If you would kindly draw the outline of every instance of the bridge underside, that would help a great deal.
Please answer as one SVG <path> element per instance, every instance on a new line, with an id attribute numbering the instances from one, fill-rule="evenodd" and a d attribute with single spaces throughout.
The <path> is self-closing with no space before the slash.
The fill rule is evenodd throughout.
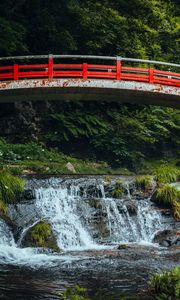
<path id="1" fill-rule="evenodd" d="M 177 87 L 168 86 L 157 84 L 153 84 L 130 81 L 126 81 L 87 79 L 88 80 L 78 79 L 53 79 L 52 81 L 41 79 L 30 80 L 24 80 L 0 82 L 0 102 L 28 101 L 59 100 L 71 101 L 82 100 L 88 101 L 92 100 L 101 101 L 118 101 L 122 103 L 131 103 L 151 105 L 166 106 L 180 109 L 180 89 Z"/>

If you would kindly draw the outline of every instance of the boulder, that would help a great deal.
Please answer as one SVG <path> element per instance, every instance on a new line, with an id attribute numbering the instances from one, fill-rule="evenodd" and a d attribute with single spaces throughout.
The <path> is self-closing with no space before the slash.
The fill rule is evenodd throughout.
<path id="1" fill-rule="evenodd" d="M 25 189 L 22 196 L 25 200 L 31 200 L 35 199 L 35 190 L 29 189 Z"/>
<path id="2" fill-rule="evenodd" d="M 157 232 L 152 242 L 159 243 L 159 245 L 167 247 L 174 246 L 180 246 L 180 231 L 175 229 L 169 229 L 165 230 Z"/>
<path id="3" fill-rule="evenodd" d="M 52 230 L 51 225 L 43 221 L 40 221 L 29 229 L 26 234 L 23 240 L 22 241 L 22 246 L 27 247 L 33 247 L 48 248 L 53 250 L 57 252 L 61 251 L 60 250 L 57 244 L 57 242 Z"/>
<path id="4" fill-rule="evenodd" d="M 118 244 L 117 250 L 125 250 L 131 248 L 129 245 L 125 244 L 120 244 L 119 246 Z"/>
<path id="5" fill-rule="evenodd" d="M 68 170 L 73 173 L 76 173 L 76 171 L 73 165 L 73 163 L 72 165 L 69 161 L 66 165 L 67 170 Z"/>
<path id="6" fill-rule="evenodd" d="M 125 204 L 129 213 L 130 216 L 137 215 L 137 206 L 135 202 L 136 201 L 129 200 L 125 202 Z"/>

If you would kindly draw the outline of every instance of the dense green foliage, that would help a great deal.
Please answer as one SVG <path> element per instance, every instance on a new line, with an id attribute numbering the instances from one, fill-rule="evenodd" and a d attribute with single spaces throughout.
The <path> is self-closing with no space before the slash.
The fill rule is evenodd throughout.
<path id="1" fill-rule="evenodd" d="M 129 174 L 127 169 L 117 169 L 112 170 L 108 164 L 104 162 L 99 163 L 88 160 L 83 160 L 68 156 L 56 150 L 48 149 L 42 146 L 35 143 L 19 144 L 6 143 L 4 139 L 0 139 L 0 168 L 4 169 L 15 175 L 26 173 L 24 174 L 30 173 L 53 174 L 63 174 L 72 173 L 67 169 L 66 165 L 69 161 L 73 165 L 77 173 L 82 174 L 98 174 L 113 173 L 111 172 L 118 173 Z"/>
<path id="2" fill-rule="evenodd" d="M 105 103 L 68 103 L 61 107 L 61 113 L 50 114 L 46 126 L 49 130 L 45 137 L 46 143 L 50 146 L 55 146 L 65 152 L 77 155 L 81 157 L 85 154 L 90 157 L 109 162 L 114 166 L 125 166 L 134 169 L 143 165 L 145 159 L 155 157 L 162 158 L 168 155 L 177 157 L 179 154 L 180 116 L 177 110 L 168 108 L 164 109 L 157 107 L 138 107 L 133 105 L 123 106 L 117 103 Z"/>
<path id="3" fill-rule="evenodd" d="M 166 271 L 162 273 L 154 275 L 151 280 L 151 286 L 154 288 L 155 292 L 154 299 L 159 300 L 165 300 L 169 299 L 172 300 L 176 300 L 180 299 L 180 267 L 176 267 L 170 271 Z"/>
<path id="4" fill-rule="evenodd" d="M 11 0 L 0 3 L 0 55 L 23 54 L 61 53 L 63 54 L 72 53 L 97 54 L 131 56 L 142 58 L 150 58 L 165 59 L 175 61 L 179 60 L 178 35 L 178 17 L 179 9 L 176 1 L 170 0 L 117 0 L 96 1 L 88 0 L 56 0 L 50 1 L 34 0 L 30 1 L 24 0 Z"/>
<path id="5" fill-rule="evenodd" d="M 100 0 L 95 1 L 89 0 L 59 0 L 50 1 L 34 0 L 30 1 L 24 0 L 9 0 L 0 3 L 0 56 L 30 54 L 44 54 L 49 53 L 74 54 L 118 55 L 122 56 L 170 61 L 178 63 L 180 55 L 179 38 L 179 8 L 178 1 L 172 0 L 108 0 L 104 1 Z M 104 161 L 116 168 L 128 168 L 136 172 L 140 168 L 146 170 L 146 161 L 153 158 L 162 159 L 162 165 L 166 165 L 167 156 L 177 158 L 179 154 L 180 116 L 177 110 L 149 106 L 125 105 L 114 103 L 104 103 L 103 98 L 101 103 L 67 103 L 49 106 L 49 115 L 45 114 L 37 126 L 42 126 L 39 131 L 41 135 L 36 138 L 49 147 L 56 147 L 58 151 L 79 158 L 97 161 Z M 50 155 L 49 160 L 54 159 L 54 153 L 46 152 L 42 155 L 42 146 L 33 154 L 32 160 L 48 160 L 47 155 Z M 16 153 L 15 159 L 19 160 L 17 147 L 13 153 L 2 154 L 8 158 Z M 21 152 L 25 155 L 21 160 L 31 157 L 22 147 Z M 34 119 L 39 119 L 39 112 L 37 108 Z M 30 138 L 24 134 L 24 140 Z"/>

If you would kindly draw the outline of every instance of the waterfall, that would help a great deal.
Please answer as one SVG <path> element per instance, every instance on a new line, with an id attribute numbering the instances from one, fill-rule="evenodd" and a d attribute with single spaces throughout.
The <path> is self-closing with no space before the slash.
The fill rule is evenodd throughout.
<path id="1" fill-rule="evenodd" d="M 78 205 L 80 198 L 78 195 L 78 189 L 73 185 L 69 191 L 67 187 L 53 188 L 41 188 L 36 191 L 36 205 L 40 212 L 41 216 L 51 223 L 53 229 L 56 234 L 57 239 L 59 247 L 65 249 L 73 249 L 82 247 L 87 248 L 91 248 L 95 246 L 93 240 L 88 232 L 83 225 L 81 221 L 81 215 L 78 214 Z"/>
<path id="2" fill-rule="evenodd" d="M 132 203 L 136 202 L 137 208 L 137 213 L 132 216 L 130 214 L 123 199 L 117 199 L 106 197 L 106 194 L 103 183 L 94 179 L 84 180 L 85 179 L 79 180 L 80 179 L 61 183 L 61 182 L 56 183 L 54 187 L 41 187 L 36 190 L 36 206 L 40 215 L 51 224 L 57 238 L 58 244 L 61 249 L 66 249 L 70 250 L 75 249 L 94 248 L 98 247 L 98 242 L 93 239 L 93 232 L 91 224 L 94 222 L 93 215 L 95 212 L 87 200 L 95 199 L 99 201 L 102 210 L 101 213 L 107 216 L 105 221 L 105 225 L 110 234 L 108 238 L 108 243 L 135 242 L 152 242 L 155 232 L 163 228 L 162 219 L 160 213 L 153 209 L 152 210 L 150 199 L 145 199 L 136 201 L 132 200 L 128 188 L 127 196 L 126 198 Z"/>
<path id="3" fill-rule="evenodd" d="M 60 249 L 64 250 L 64 254 L 71 250 L 100 249 L 112 248 L 120 243 L 151 243 L 157 230 L 165 229 L 162 215 L 154 208 L 149 198 L 139 200 L 132 197 L 129 186 L 129 182 L 124 183 L 126 194 L 118 199 L 114 199 L 108 191 L 102 177 L 94 178 L 65 179 L 54 178 L 41 180 L 32 180 L 28 182 L 28 188 L 34 189 L 35 198 L 33 203 L 29 204 L 28 202 L 16 205 L 16 207 L 9 210 L 14 214 L 12 219 L 22 220 L 21 229 L 21 234 L 18 241 L 15 242 L 13 234 L 4 221 L 0 219 L 0 261 L 8 263 L 18 262 L 20 264 L 30 263 L 31 264 L 41 264 L 63 258 L 62 254 L 43 253 L 36 248 L 22 248 L 21 242 L 29 229 L 33 226 L 40 220 L 44 220 L 50 223 Z M 32 213 L 32 205 L 37 217 L 31 219 L 29 215 L 26 223 L 28 204 L 31 205 L 30 213 Z M 129 210 L 128 205 L 135 207 L 133 213 Z"/>

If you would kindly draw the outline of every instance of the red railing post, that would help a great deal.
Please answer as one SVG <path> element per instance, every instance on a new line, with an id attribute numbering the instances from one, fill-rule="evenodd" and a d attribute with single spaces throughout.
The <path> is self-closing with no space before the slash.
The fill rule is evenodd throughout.
<path id="1" fill-rule="evenodd" d="M 87 63 L 83 63 L 83 67 L 82 65 L 83 69 L 83 73 L 82 71 L 83 75 L 83 79 L 87 79 L 88 73 L 87 75 L 88 68 L 88 64 Z"/>
<path id="2" fill-rule="evenodd" d="M 49 80 L 52 80 L 53 78 L 53 56 L 51 53 L 48 58 L 48 76 Z"/>
<path id="3" fill-rule="evenodd" d="M 13 69 L 13 78 L 14 80 L 18 80 L 18 68 L 19 70 L 18 64 L 14 64 Z"/>
<path id="4" fill-rule="evenodd" d="M 149 68 L 149 83 L 154 83 L 154 68 Z"/>
<path id="5" fill-rule="evenodd" d="M 116 78 L 117 80 L 121 80 L 121 62 L 120 58 L 117 57 L 116 64 Z"/>

